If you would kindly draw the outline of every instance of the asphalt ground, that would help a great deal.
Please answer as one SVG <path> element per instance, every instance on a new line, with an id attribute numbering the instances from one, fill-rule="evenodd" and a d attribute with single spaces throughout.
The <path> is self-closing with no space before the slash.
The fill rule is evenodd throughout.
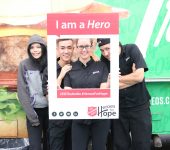
<path id="1" fill-rule="evenodd" d="M 161 139 L 162 143 L 162 147 L 160 148 L 155 148 L 153 144 L 153 141 L 151 141 L 151 150 L 170 150 L 170 135 L 159 135 L 159 136 Z M 108 146 L 107 149 L 108 150 L 112 150 L 111 146 L 112 147 L 110 144 L 112 142 L 109 142 L 107 146 Z M 91 145 L 90 143 L 89 146 L 88 150 L 92 150 Z"/>
<path id="2" fill-rule="evenodd" d="M 13 139 L 0 139 L 0 150 L 27 150 L 29 149 L 29 145 L 27 140 L 19 139 L 15 139 L 15 138 Z M 151 150 L 170 150 L 170 135 L 159 135 L 161 139 L 162 143 L 162 147 L 160 148 L 156 148 L 153 146 L 153 142 L 151 140 Z M 92 150 L 92 144 L 90 140 L 89 143 L 88 150 Z M 111 144 L 110 146 L 108 142 L 108 145 L 107 150 L 112 150 L 111 148 Z"/>

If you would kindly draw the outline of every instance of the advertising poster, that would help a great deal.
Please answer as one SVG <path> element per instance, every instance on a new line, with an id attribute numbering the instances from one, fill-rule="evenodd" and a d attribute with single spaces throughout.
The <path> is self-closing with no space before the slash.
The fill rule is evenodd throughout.
<path id="1" fill-rule="evenodd" d="M 48 14 L 47 19 L 47 29 L 48 37 L 47 35 L 48 47 L 48 72 L 49 94 L 49 115 L 50 119 L 101 119 L 118 118 L 118 97 L 119 93 L 118 74 L 119 67 L 118 54 L 119 32 L 119 18 L 118 14 L 111 13 L 85 14 L 74 14 L 68 13 L 62 14 Z M 56 41 L 60 39 L 70 39 L 70 38 L 76 41 L 78 39 L 92 39 L 95 41 L 99 38 L 110 38 L 111 44 L 112 45 L 110 50 L 111 52 L 111 60 L 110 84 L 110 88 L 106 88 L 102 89 L 100 87 L 94 88 L 89 84 L 93 84 L 92 80 L 98 80 L 98 74 L 102 74 L 104 73 L 97 69 L 87 71 L 87 76 L 90 76 L 91 80 L 87 80 L 88 86 L 83 85 L 70 89 L 57 89 L 57 66 L 56 61 L 58 57 L 57 48 L 58 46 Z M 83 80 L 85 81 L 81 84 L 86 84 L 86 80 L 78 70 L 74 65 L 72 69 L 74 73 L 72 85 L 76 82 Z M 87 44 L 82 48 L 82 52 L 85 48 L 88 54 L 90 50 L 90 46 L 95 50 L 97 50 L 98 45 L 93 44 L 89 46 L 87 51 Z M 74 52 L 78 54 L 78 49 L 82 47 L 81 45 L 77 46 L 75 41 Z M 82 58 L 78 57 L 77 61 Z M 87 54 L 83 54 L 85 58 Z"/>

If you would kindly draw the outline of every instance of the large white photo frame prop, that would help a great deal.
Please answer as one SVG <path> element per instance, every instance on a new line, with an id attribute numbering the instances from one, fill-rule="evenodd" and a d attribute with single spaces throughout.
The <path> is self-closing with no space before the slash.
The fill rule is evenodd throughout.
<path id="1" fill-rule="evenodd" d="M 48 33 L 47 37 L 48 51 L 48 88 L 49 114 L 49 118 L 52 119 L 115 119 L 119 117 L 119 55 L 119 51 L 118 53 L 119 45 L 119 25 L 118 20 L 119 22 L 118 14 L 111 13 L 107 14 L 103 14 L 47 14 L 47 29 Z M 111 50 L 110 48 L 111 54 L 111 89 L 101 90 L 96 91 L 92 89 L 85 91 L 86 92 L 90 91 L 93 96 L 91 97 L 87 96 L 83 97 L 81 90 L 69 93 L 71 91 L 65 92 L 64 88 L 60 91 L 60 97 L 57 93 L 57 82 L 56 75 L 57 77 L 56 54 L 56 40 L 59 38 L 74 38 L 72 39 L 81 38 L 110 38 Z M 77 92 L 79 96 L 75 98 L 73 94 L 77 95 Z M 110 96 L 97 96 L 100 95 L 108 95 Z M 61 96 L 65 94 L 66 98 Z M 68 23 L 72 23 L 71 27 Z M 104 26 L 100 26 L 101 23 Z M 96 97 L 94 96 L 96 93 Z"/>

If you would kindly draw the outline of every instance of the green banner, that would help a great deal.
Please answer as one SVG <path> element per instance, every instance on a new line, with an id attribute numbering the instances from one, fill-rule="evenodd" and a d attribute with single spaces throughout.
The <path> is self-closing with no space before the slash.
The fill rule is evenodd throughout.
<path id="1" fill-rule="evenodd" d="M 107 0 L 98 0 L 99 2 L 104 3 L 113 7 L 113 11 L 116 8 L 126 9 L 128 12 L 128 17 L 120 18 L 119 32 L 120 40 L 123 44 L 130 43 L 136 43 L 139 47 L 147 63 L 149 70 L 145 75 L 146 79 L 155 79 L 155 82 L 151 82 L 147 83 L 147 86 L 151 95 L 151 109 L 152 113 L 153 133 L 166 134 L 170 133 L 170 85 L 169 81 L 170 75 L 170 57 L 169 53 L 170 47 L 170 0 L 158 0 L 160 1 L 152 0 L 111 0 L 113 1 Z M 165 82 L 159 82 L 159 79 L 163 79 L 161 78 L 165 79 Z"/>

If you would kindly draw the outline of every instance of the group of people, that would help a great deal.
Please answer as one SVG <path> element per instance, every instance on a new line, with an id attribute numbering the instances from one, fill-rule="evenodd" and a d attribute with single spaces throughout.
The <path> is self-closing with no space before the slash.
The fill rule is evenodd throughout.
<path id="1" fill-rule="evenodd" d="M 119 43 L 119 94 L 119 119 L 110 120 L 108 119 L 94 119 L 90 120 L 86 119 L 74 120 L 48 120 L 48 84 L 47 51 L 47 47 L 45 41 L 38 35 L 34 35 L 29 39 L 27 51 L 29 58 L 28 58 L 20 63 L 18 71 L 18 97 L 26 113 L 27 126 L 30 145 L 30 150 L 41 150 L 42 146 L 41 143 L 43 143 L 43 150 L 87 150 L 89 141 L 90 139 L 92 142 L 93 150 L 106 150 L 108 135 L 111 132 L 111 140 L 112 150 L 150 150 L 151 135 L 152 131 L 150 107 L 150 96 L 146 87 L 144 77 L 144 72 L 148 70 L 147 66 L 139 49 L 136 44 L 129 44 L 123 45 Z M 95 61 L 92 56 L 93 50 L 93 39 L 88 38 L 72 39 L 57 39 L 57 55 L 58 57 L 56 61 L 57 65 L 57 88 L 67 89 L 78 88 L 110 88 L 109 78 L 110 68 L 110 54 L 111 47 L 109 38 L 101 38 L 97 39 L 98 46 L 101 52 L 101 57 L 99 61 Z M 76 61 L 72 62 L 72 56 L 75 49 L 78 57 Z M 94 70 L 98 73 L 93 74 Z"/>

